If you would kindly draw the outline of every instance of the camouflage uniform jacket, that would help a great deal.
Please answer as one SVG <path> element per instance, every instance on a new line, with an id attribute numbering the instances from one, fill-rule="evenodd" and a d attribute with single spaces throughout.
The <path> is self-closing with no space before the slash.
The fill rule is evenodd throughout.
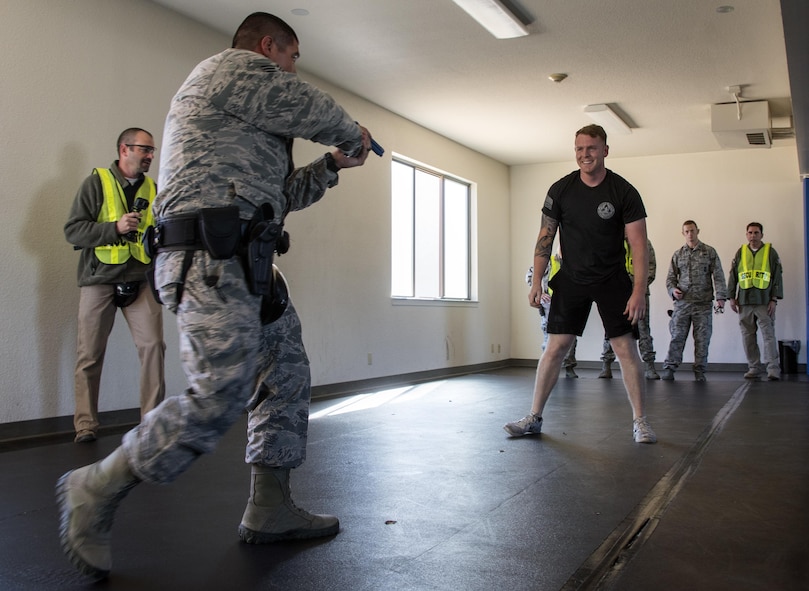
<path id="1" fill-rule="evenodd" d="M 200 208 L 239 205 L 242 219 L 250 219 L 258 205 L 270 203 L 277 220 L 289 212 L 310 206 L 322 197 L 326 189 L 337 184 L 337 173 L 328 169 L 325 156 L 302 168 L 294 169 L 291 153 L 292 138 L 299 137 L 352 152 L 361 147 L 361 129 L 349 114 L 327 94 L 290 73 L 284 72 L 276 63 L 253 51 L 228 49 L 202 62 L 194 69 L 173 98 L 165 125 L 160 165 L 159 184 L 161 188 L 153 207 L 156 219 L 197 212 Z M 183 252 L 161 253 L 156 262 L 156 282 L 158 289 L 179 280 Z"/>
<path id="2" fill-rule="evenodd" d="M 228 49 L 200 63 L 192 72 L 173 98 L 165 125 L 159 177 L 161 191 L 156 198 L 154 209 L 157 218 L 193 212 L 201 208 L 239 205 L 243 219 L 249 219 L 258 205 L 269 202 L 277 216 L 292 210 L 303 209 L 318 200 L 327 188 L 337 183 L 337 174 L 327 169 L 324 157 L 302 170 L 294 171 L 291 159 L 291 138 L 299 137 L 352 152 L 361 146 L 361 130 L 352 117 L 327 94 L 290 73 L 282 71 L 278 65 L 258 53 L 246 50 Z"/>
<path id="3" fill-rule="evenodd" d="M 675 288 L 679 288 L 684 294 L 681 301 L 688 303 L 710 303 L 714 298 L 714 287 L 717 300 L 727 300 L 726 284 L 721 264 L 715 249 L 709 245 L 699 242 L 695 248 L 691 249 L 688 245 L 684 245 L 673 254 L 666 280 L 666 286 L 670 297 L 674 298 L 672 293 Z"/>

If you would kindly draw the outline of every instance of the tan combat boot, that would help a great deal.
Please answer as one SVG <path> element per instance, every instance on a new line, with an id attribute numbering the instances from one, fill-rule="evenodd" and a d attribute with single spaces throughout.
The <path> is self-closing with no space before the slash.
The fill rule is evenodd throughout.
<path id="1" fill-rule="evenodd" d="M 72 563 L 82 574 L 97 580 L 108 576 L 111 566 L 110 531 L 118 504 L 140 480 L 131 471 L 121 447 L 99 462 L 66 473 L 59 480 L 56 487 L 57 501 L 60 513 L 60 535 L 61 547 Z"/>
<path id="2" fill-rule="evenodd" d="M 250 496 L 238 531 L 242 541 L 252 544 L 262 544 L 291 539 L 303 539 L 333 535 L 339 531 L 339 521 L 335 516 L 311 514 L 295 506 L 290 493 L 288 469 L 277 469 L 252 465 Z"/>
<path id="3" fill-rule="evenodd" d="M 607 362 L 602 362 L 602 369 L 598 377 L 599 378 L 611 379 L 613 376 L 612 374 L 611 363 Z"/>
<path id="4" fill-rule="evenodd" d="M 646 362 L 645 377 L 648 380 L 660 380 L 660 375 L 656 372 L 653 361 Z"/>

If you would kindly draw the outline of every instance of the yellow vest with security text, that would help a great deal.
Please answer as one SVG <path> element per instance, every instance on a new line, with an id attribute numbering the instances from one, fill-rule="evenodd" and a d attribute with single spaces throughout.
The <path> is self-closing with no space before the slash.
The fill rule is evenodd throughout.
<path id="1" fill-rule="evenodd" d="M 746 244 L 741 247 L 741 253 L 739 264 L 738 281 L 740 289 L 748 289 L 752 287 L 759 289 L 765 289 L 769 286 L 771 279 L 771 272 L 769 259 L 770 247 L 770 243 L 764 243 L 762 247 L 754 253 Z"/>
<path id="2" fill-rule="evenodd" d="M 124 239 L 120 242 L 113 244 L 95 247 L 95 254 L 100 261 L 106 264 L 123 264 L 132 257 L 147 265 L 151 260 L 144 250 L 142 243 L 143 233 L 150 225 L 154 225 L 154 221 L 151 206 L 156 194 L 155 182 L 150 177 L 144 177 L 144 181 L 138 190 L 134 198 L 143 198 L 149 202 L 149 207 L 141 212 L 141 217 L 137 230 L 137 239 L 131 242 Z M 122 186 L 109 169 L 96 168 L 93 173 L 98 175 L 101 183 L 103 195 L 103 203 L 97 219 L 99 223 L 117 222 L 124 215 L 130 212 Z"/>

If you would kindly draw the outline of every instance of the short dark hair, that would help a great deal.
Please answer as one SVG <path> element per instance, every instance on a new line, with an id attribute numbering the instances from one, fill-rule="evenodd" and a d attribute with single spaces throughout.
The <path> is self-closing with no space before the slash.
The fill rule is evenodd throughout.
<path id="1" fill-rule="evenodd" d="M 695 226 L 695 228 L 699 229 L 697 223 L 693 220 L 687 220 L 683 222 L 682 227 L 689 226 L 687 225 L 691 225 Z"/>
<path id="2" fill-rule="evenodd" d="M 298 40 L 296 33 L 285 21 L 274 15 L 264 12 L 255 12 L 248 16 L 237 29 L 232 42 L 232 48 L 252 50 L 264 36 L 270 36 L 282 49 L 292 42 Z"/>
<path id="3" fill-rule="evenodd" d="M 763 226 L 761 223 L 757 222 L 751 222 L 746 226 L 746 230 L 747 230 L 751 227 L 757 227 L 763 235 Z"/>
<path id="4" fill-rule="evenodd" d="M 584 134 L 594 138 L 597 137 L 601 138 L 607 145 L 607 135 L 605 130 L 601 126 L 594 124 L 590 124 L 580 129 L 576 132 L 575 137 L 577 137 L 582 134 Z"/>
<path id="5" fill-rule="evenodd" d="M 122 144 L 129 144 L 133 142 L 136 135 L 141 132 L 145 133 L 153 139 L 153 135 L 145 129 L 134 127 L 124 129 L 118 137 L 116 147 L 116 153 L 118 153 Z"/>

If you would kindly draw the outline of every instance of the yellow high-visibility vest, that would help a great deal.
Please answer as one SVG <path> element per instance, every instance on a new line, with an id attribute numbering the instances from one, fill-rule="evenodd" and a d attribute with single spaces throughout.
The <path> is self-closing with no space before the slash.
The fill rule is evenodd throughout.
<path id="1" fill-rule="evenodd" d="M 739 263 L 738 283 L 740 289 L 748 289 L 752 287 L 759 289 L 765 289 L 769 286 L 771 279 L 771 272 L 769 260 L 770 247 L 770 243 L 764 243 L 762 247 L 758 251 L 754 253 L 745 244 L 741 248 L 741 255 Z"/>
<path id="2" fill-rule="evenodd" d="M 625 267 L 627 271 L 630 276 L 634 276 L 633 265 L 633 261 L 630 249 L 628 242 L 624 239 L 625 259 Z"/>
<path id="3" fill-rule="evenodd" d="M 548 277 L 549 282 L 554 276 L 561 268 L 561 261 L 554 254 L 550 258 L 550 271 Z M 548 295 L 552 295 L 553 290 L 549 286 L 548 291 Z"/>
<path id="4" fill-rule="evenodd" d="M 142 244 L 143 233 L 150 225 L 154 225 L 154 221 L 151 206 L 156 194 L 155 182 L 150 177 L 146 177 L 135 195 L 135 199 L 144 198 L 149 202 L 149 206 L 141 214 L 141 218 L 137 230 L 137 239 L 133 242 L 127 241 L 122 237 L 119 243 L 95 247 L 95 253 L 99 260 L 106 264 L 123 264 L 132 256 L 147 265 L 151 260 L 146 253 Z M 101 182 L 104 200 L 97 219 L 98 223 L 116 222 L 125 214 L 129 212 L 127 202 L 121 185 L 109 169 L 96 168 L 93 173 L 98 175 Z"/>

